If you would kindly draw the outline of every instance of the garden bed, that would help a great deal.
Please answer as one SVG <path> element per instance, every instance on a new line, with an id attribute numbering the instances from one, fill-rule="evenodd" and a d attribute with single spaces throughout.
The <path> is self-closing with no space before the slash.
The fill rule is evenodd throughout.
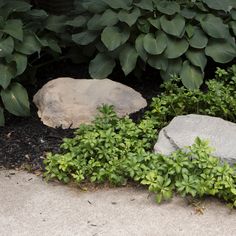
<path id="1" fill-rule="evenodd" d="M 57 129 L 51 128 L 43 125 L 37 115 L 37 111 L 35 106 L 31 103 L 31 117 L 23 118 L 10 115 L 6 117 L 6 127 L 0 127 L 0 167 L 11 168 L 26 168 L 33 170 L 43 169 L 43 158 L 46 152 L 58 152 L 63 138 L 73 136 L 74 131 L 70 129 L 64 130 L 59 128 Z M 71 77 L 80 79 L 84 78 L 88 78 L 87 68 L 83 66 L 74 65 L 69 62 L 60 62 L 43 69 L 38 76 L 38 83 L 32 88 L 30 88 L 31 95 L 30 93 L 31 100 L 34 93 L 47 82 L 53 78 L 62 77 Z M 158 94 L 160 90 L 159 87 L 161 80 L 157 74 L 153 74 L 153 70 L 149 70 L 150 78 L 143 80 L 139 80 L 131 76 L 127 78 L 118 73 L 113 73 L 113 79 L 129 86 L 140 92 L 145 99 L 150 103 L 152 97 Z M 141 117 L 144 111 L 142 109 L 141 111 L 131 115 L 132 119 L 137 120 Z"/>

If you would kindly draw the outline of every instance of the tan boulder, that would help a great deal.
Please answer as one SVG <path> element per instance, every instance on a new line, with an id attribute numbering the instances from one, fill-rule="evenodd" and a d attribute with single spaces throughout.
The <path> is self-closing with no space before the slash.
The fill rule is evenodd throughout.
<path id="1" fill-rule="evenodd" d="M 74 79 L 65 77 L 52 80 L 43 86 L 34 96 L 33 100 L 38 109 L 38 114 L 44 124 L 51 127 L 76 128 L 83 123 L 90 123 L 94 118 L 97 113 L 97 107 L 103 104 L 115 105 L 115 110 L 120 117 L 133 113 L 145 107 L 147 104 L 146 100 L 141 95 L 141 94 L 129 87 L 117 82 L 107 79 L 100 80 L 96 79 Z"/>

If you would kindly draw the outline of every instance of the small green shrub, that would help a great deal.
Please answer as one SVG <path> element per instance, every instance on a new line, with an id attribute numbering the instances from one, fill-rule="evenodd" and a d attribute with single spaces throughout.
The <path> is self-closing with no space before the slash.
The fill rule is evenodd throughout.
<path id="1" fill-rule="evenodd" d="M 173 74 L 179 75 L 184 85 L 189 88 L 199 88 L 203 81 L 204 70 L 207 63 L 208 58 L 212 58 L 216 62 L 223 64 L 232 61 L 236 55 L 236 46 L 235 42 L 236 28 L 236 6 L 234 0 L 228 0 L 224 1 L 218 0 L 175 1 L 163 0 L 122 0 L 118 1 L 110 0 L 84 0 L 75 2 L 79 5 L 81 10 L 80 17 L 73 26 L 80 31 L 72 35 L 72 40 L 78 45 L 84 47 L 89 51 L 91 56 L 96 55 L 91 61 L 89 67 L 89 71 L 92 78 L 104 78 L 111 74 L 116 64 L 119 62 L 126 76 L 133 71 L 145 70 L 147 64 L 161 71 L 162 78 L 166 80 Z"/>
<path id="2" fill-rule="evenodd" d="M 236 173 L 234 168 L 214 157 L 211 154 L 212 149 L 208 146 L 208 143 L 197 138 L 193 146 L 186 149 L 177 151 L 167 157 L 159 154 L 155 154 L 150 151 L 156 138 L 155 122 L 151 120 L 144 120 L 137 124 L 133 123 L 129 118 L 118 118 L 110 106 L 103 106 L 100 110 L 101 114 L 97 117 L 91 125 L 83 125 L 77 130 L 74 138 L 64 140 L 61 154 L 55 154 L 49 153 L 44 161 L 46 168 L 45 176 L 47 180 L 52 179 L 57 179 L 66 183 L 73 180 L 79 184 L 85 181 L 100 183 L 108 182 L 114 185 L 123 185 L 129 180 L 136 181 L 143 185 L 147 185 L 150 191 L 156 193 L 156 201 L 159 203 L 165 200 L 169 200 L 175 191 L 179 193 L 183 196 L 190 195 L 193 197 L 200 197 L 208 195 L 216 196 L 225 200 L 233 206 L 236 206 Z"/>
<path id="3" fill-rule="evenodd" d="M 158 120 L 160 126 L 156 128 L 161 128 L 167 124 L 173 117 L 180 115 L 190 114 L 190 113 L 206 115 L 217 116 L 229 121 L 236 122 L 236 65 L 234 65 L 227 70 L 222 69 L 218 68 L 216 72 L 216 78 L 206 82 L 207 87 L 206 91 L 194 90 L 189 90 L 182 86 L 179 78 L 173 78 L 172 80 L 165 82 L 161 87 L 165 90 L 160 96 L 153 98 L 152 102 L 150 106 L 150 111 L 146 112 L 146 116 L 152 119 Z"/>

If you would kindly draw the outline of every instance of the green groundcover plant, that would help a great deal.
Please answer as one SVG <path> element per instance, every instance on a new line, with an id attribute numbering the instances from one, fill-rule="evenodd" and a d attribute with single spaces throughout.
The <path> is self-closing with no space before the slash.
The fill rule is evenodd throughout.
<path id="1" fill-rule="evenodd" d="M 212 149 L 208 146 L 208 142 L 201 140 L 197 138 L 192 146 L 185 149 L 176 151 L 169 156 L 155 154 L 150 151 L 154 142 L 156 137 L 155 122 L 152 120 L 142 120 L 138 125 L 127 117 L 119 119 L 111 106 L 104 106 L 99 109 L 101 113 L 99 114 L 91 125 L 82 125 L 76 132 L 75 138 L 65 139 L 61 147 L 63 152 L 59 154 L 53 154 L 49 153 L 44 161 L 46 168 L 45 176 L 47 180 L 55 178 L 66 183 L 72 180 L 79 184 L 85 181 L 100 183 L 108 182 L 114 185 L 124 185 L 128 180 L 132 180 L 148 186 L 149 191 L 154 192 L 158 203 L 171 198 L 175 191 L 183 196 L 189 195 L 193 197 L 212 196 L 216 196 L 223 199 L 231 204 L 231 206 L 236 206 L 236 169 L 221 161 L 212 155 Z"/>
<path id="2" fill-rule="evenodd" d="M 164 84 L 165 91 L 159 96 L 153 99 L 150 109 L 139 123 L 133 122 L 129 117 L 118 118 L 112 106 L 105 105 L 99 108 L 99 113 L 90 125 L 82 125 L 75 132 L 75 137 L 65 139 L 61 147 L 61 153 L 55 154 L 49 153 L 44 161 L 45 167 L 45 179 L 57 179 L 65 183 L 73 181 L 79 184 L 86 182 L 102 183 L 107 182 L 114 185 L 124 185 L 129 180 L 135 181 L 143 185 L 147 185 L 149 190 L 156 194 L 156 199 L 158 203 L 171 198 L 175 192 L 185 196 L 199 197 L 208 196 L 215 196 L 228 202 L 230 206 L 236 207 L 236 168 L 211 155 L 213 150 L 206 141 L 197 138 L 192 146 L 177 151 L 168 156 L 153 153 L 153 145 L 157 138 L 158 130 L 164 126 L 176 115 L 195 113 L 220 116 L 231 121 L 235 121 L 236 112 L 235 107 L 236 96 L 235 92 L 236 74 L 236 65 L 226 70 L 217 68 L 216 79 L 207 82 L 208 88 L 204 93 L 197 90 L 189 90 L 180 85 L 180 80 L 175 78 L 170 82 Z"/>
<path id="3" fill-rule="evenodd" d="M 163 91 L 160 96 L 153 98 L 152 102 L 150 106 L 150 110 L 146 114 L 147 117 L 158 120 L 160 126 L 156 128 L 161 128 L 165 125 L 174 117 L 178 115 L 182 115 L 191 113 L 215 116 L 234 122 L 236 122 L 236 65 L 234 65 L 227 70 L 218 68 L 217 67 L 215 79 L 213 79 L 206 81 L 206 91 L 198 90 L 190 90 L 181 85 L 181 80 L 178 78 L 174 78 L 167 82 L 162 85 Z"/>

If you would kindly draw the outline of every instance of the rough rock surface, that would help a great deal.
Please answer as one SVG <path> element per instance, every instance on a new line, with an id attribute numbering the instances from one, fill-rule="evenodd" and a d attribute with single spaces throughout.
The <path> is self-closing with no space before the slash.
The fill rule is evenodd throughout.
<path id="1" fill-rule="evenodd" d="M 171 121 L 169 125 L 162 129 L 159 135 L 158 140 L 154 148 L 154 151 L 160 153 L 168 155 L 172 152 L 178 149 L 183 147 L 192 145 L 196 137 L 209 140 L 211 146 L 215 149 L 214 154 L 216 156 L 227 161 L 231 164 L 236 163 L 236 124 L 224 120 L 220 118 L 201 115 L 189 114 L 191 115 L 177 116 Z"/>
<path id="2" fill-rule="evenodd" d="M 120 117 L 137 111 L 147 106 L 146 100 L 137 92 L 131 88 L 117 82 L 107 79 L 102 80 L 78 79 L 68 78 L 64 77 L 53 80 L 44 85 L 35 95 L 33 100 L 38 109 L 38 114 L 44 124 L 51 127 L 76 128 L 83 123 L 89 123 L 97 113 L 97 107 L 104 104 L 114 105 L 116 112 Z"/>

